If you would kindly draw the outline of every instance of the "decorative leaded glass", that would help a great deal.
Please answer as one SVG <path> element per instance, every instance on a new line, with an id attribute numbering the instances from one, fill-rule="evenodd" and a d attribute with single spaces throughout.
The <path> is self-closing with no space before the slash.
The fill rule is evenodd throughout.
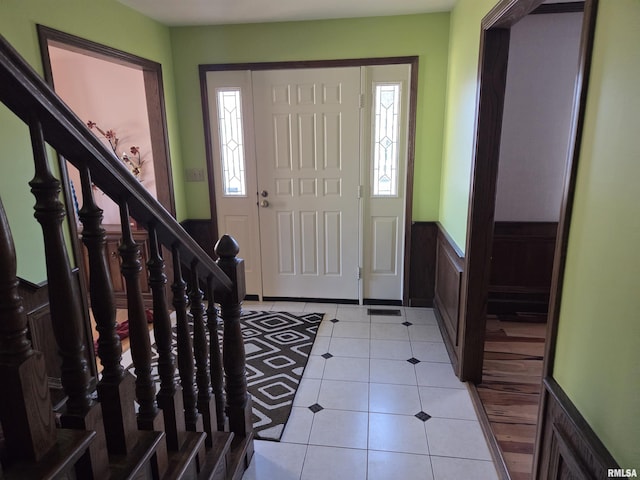
<path id="1" fill-rule="evenodd" d="M 392 84 L 375 84 L 375 91 L 373 147 L 374 152 L 373 159 L 373 196 L 396 196 L 398 187 L 398 173 L 399 155 L 398 144 L 400 113 L 400 83 Z"/>
<path id="2" fill-rule="evenodd" d="M 218 124 L 220 140 L 220 152 L 222 167 L 222 173 L 223 191 L 225 196 L 246 196 L 245 160 L 244 153 L 244 135 L 242 121 L 241 97 L 239 88 L 221 89 L 217 91 Z"/>

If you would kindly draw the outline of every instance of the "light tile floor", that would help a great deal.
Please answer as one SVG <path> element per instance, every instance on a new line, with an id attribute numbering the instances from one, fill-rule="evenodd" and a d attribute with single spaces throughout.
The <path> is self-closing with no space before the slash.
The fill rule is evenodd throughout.
<path id="1" fill-rule="evenodd" d="M 284 302 L 246 302 L 243 308 L 293 312 L 301 311 L 326 313 L 293 404 L 292 412 L 280 442 L 256 441 L 254 457 L 243 480 L 494 480 L 498 478 L 466 387 L 454 374 L 432 309 L 393 307 L 374 307 L 400 310 L 401 316 L 367 315 L 367 307 L 328 304 Z"/>

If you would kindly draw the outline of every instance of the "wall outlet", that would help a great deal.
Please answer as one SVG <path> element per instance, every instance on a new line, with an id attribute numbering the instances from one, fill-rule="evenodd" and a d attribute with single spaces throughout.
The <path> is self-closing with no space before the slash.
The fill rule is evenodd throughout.
<path id="1" fill-rule="evenodd" d="M 203 168 L 189 168 L 185 170 L 186 174 L 186 182 L 205 182 L 205 173 Z"/>

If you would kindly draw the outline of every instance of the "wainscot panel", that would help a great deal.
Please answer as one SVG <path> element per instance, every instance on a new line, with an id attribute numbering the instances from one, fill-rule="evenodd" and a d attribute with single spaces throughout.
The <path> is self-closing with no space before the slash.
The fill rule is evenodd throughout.
<path id="1" fill-rule="evenodd" d="M 434 304 L 436 315 L 440 323 L 440 327 L 444 337 L 445 343 L 455 368 L 457 364 L 458 356 L 457 352 L 461 289 L 462 283 L 462 275 L 464 268 L 464 257 L 442 226 L 438 224 L 438 229 L 436 256 L 436 272 Z"/>
<path id="2" fill-rule="evenodd" d="M 436 268 L 436 256 L 438 227 L 436 222 L 413 222 L 411 226 L 410 278 L 409 285 L 409 305 L 415 307 L 433 307 L 434 299 Z"/>
<path id="3" fill-rule="evenodd" d="M 488 296 L 488 314 L 514 314 L 522 312 L 533 313 L 547 313 L 548 307 L 555 248 L 557 226 L 557 222 L 495 222 L 492 254 L 490 282 Z"/>
<path id="4" fill-rule="evenodd" d="M 543 383 L 545 391 L 543 409 L 543 415 L 541 419 L 541 440 L 539 462 L 536 478 L 540 480 L 562 480 L 567 479 L 592 480 L 610 478 L 608 474 L 610 469 L 616 470 L 620 468 L 611 455 L 561 388 L 553 378 L 546 378 Z"/>

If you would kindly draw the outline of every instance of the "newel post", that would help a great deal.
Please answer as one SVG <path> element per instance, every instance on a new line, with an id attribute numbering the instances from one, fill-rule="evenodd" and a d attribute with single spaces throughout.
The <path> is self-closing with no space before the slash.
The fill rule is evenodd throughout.
<path id="1" fill-rule="evenodd" d="M 217 264 L 229 278 L 233 284 L 232 291 L 222 293 L 217 296 L 221 307 L 221 314 L 224 324 L 223 349 L 223 363 L 225 378 L 225 386 L 227 403 L 226 407 L 230 430 L 240 438 L 251 437 L 253 429 L 251 416 L 252 412 L 252 403 L 251 398 L 247 391 L 247 386 L 245 362 L 245 352 L 240 323 L 241 309 L 241 303 L 246 295 L 244 261 L 237 257 L 239 246 L 232 237 L 225 235 L 220 238 L 215 247 L 215 252 L 218 257 Z"/>

